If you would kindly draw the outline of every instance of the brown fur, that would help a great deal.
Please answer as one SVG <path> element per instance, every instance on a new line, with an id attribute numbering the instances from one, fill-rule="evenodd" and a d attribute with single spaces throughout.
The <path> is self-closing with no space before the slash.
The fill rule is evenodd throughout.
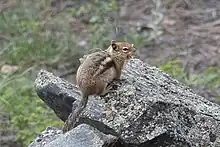
<path id="1" fill-rule="evenodd" d="M 69 130 L 74 127 L 74 122 L 75 124 L 76 120 L 81 112 L 85 107 L 87 103 L 89 94 L 90 95 L 102 95 L 106 93 L 107 85 L 113 81 L 115 79 L 119 79 L 121 75 L 121 71 L 124 65 L 131 57 L 135 49 L 132 44 L 130 44 L 126 42 L 120 42 L 113 40 L 112 39 L 111 44 L 107 50 L 97 52 L 84 56 L 80 60 L 81 64 L 78 69 L 77 72 L 76 78 L 77 84 L 82 93 L 82 99 L 80 103 L 78 108 L 70 115 L 64 126 L 63 131 L 65 132 Z"/>

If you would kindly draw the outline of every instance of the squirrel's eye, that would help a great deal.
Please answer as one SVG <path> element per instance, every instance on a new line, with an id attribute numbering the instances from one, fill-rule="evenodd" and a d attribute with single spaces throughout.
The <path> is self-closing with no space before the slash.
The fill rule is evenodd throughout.
<path id="1" fill-rule="evenodd" d="M 123 50 L 125 52 L 129 51 L 128 50 L 128 48 L 127 47 L 123 47 L 122 51 Z"/>

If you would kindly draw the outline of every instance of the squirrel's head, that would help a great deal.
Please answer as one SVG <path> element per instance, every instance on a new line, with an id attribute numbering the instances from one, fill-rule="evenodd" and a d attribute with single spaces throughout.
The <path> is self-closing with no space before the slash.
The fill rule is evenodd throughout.
<path id="1" fill-rule="evenodd" d="M 108 49 L 111 55 L 114 55 L 122 58 L 126 60 L 128 60 L 134 57 L 133 56 L 133 55 L 136 50 L 134 47 L 134 45 L 127 42 L 121 42 L 114 40 L 113 41 L 112 39 L 111 44 Z"/>

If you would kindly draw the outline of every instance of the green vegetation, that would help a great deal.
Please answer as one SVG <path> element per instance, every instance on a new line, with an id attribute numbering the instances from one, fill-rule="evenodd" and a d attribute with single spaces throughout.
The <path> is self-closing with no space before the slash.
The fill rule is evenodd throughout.
<path id="1" fill-rule="evenodd" d="M 19 70 L 15 73 L 0 73 L 0 105 L 9 116 L 11 121 L 11 128 L 3 128 L 1 129 L 18 130 L 17 140 L 26 145 L 40 132 L 48 126 L 54 126 L 61 127 L 62 123 L 55 115 L 52 110 L 47 107 L 37 96 L 34 89 L 33 77 L 31 77 L 32 73 L 36 71 L 36 68 L 46 67 L 50 67 L 61 62 L 68 62 L 70 59 L 72 63 L 78 61 L 73 57 L 79 53 L 77 41 L 80 37 L 72 31 L 73 29 L 68 22 L 72 16 L 79 17 L 90 16 L 86 19 L 87 23 L 88 47 L 92 49 L 97 47 L 102 48 L 108 44 L 109 40 L 108 36 L 113 29 L 117 35 L 117 20 L 105 16 L 120 10 L 119 7 L 115 0 L 107 0 L 105 1 L 93 0 L 89 3 L 82 5 L 78 8 L 73 8 L 57 13 L 52 11 L 50 5 L 51 1 L 49 0 L 42 1 L 36 0 L 23 0 L 12 8 L 9 8 L 3 11 L 0 15 L 0 67 L 6 64 L 19 66 Z M 179 61 L 170 61 L 161 66 L 161 69 L 169 73 L 174 77 L 181 81 L 182 81 L 189 85 L 196 85 L 203 84 L 208 85 L 211 89 L 220 88 L 220 71 L 215 69 L 210 69 L 198 76 L 196 75 L 190 75 L 188 78 Z M 138 32 L 138 29 L 130 28 L 127 35 L 119 39 L 131 42 L 140 46 L 148 41 L 154 40 L 157 36 L 161 34 L 159 23 L 162 17 L 155 13 L 153 17 L 158 18 L 153 24 L 154 27 L 152 32 Z"/>
<path id="2" fill-rule="evenodd" d="M 37 134 L 48 126 L 54 126 L 61 127 L 62 123 L 55 115 L 51 109 L 50 109 L 38 98 L 34 89 L 33 76 L 31 80 L 31 73 L 35 71 L 37 66 L 38 67 L 45 64 L 50 65 L 66 58 L 65 55 L 73 56 L 76 51 L 74 51 L 75 42 L 72 38 L 74 37 L 69 30 L 70 30 L 70 26 L 63 21 L 59 16 L 47 22 L 41 18 L 46 9 L 43 4 L 36 0 L 24 0 L 14 8 L 9 9 L 0 14 L 0 34 L 4 36 L 4 40 L 0 40 L 0 67 L 6 64 L 18 66 L 19 70 L 14 74 L 10 73 L 0 73 L 0 105 L 3 106 L 4 111 L 9 115 L 11 123 L 11 128 L 3 128 L 1 129 L 18 131 L 17 139 L 25 145 L 29 144 Z"/>
<path id="3" fill-rule="evenodd" d="M 26 0 L 20 2 L 17 7 L 8 10 L 0 14 L 0 31 L 7 39 L 0 44 L 3 49 L 0 53 L 0 58 L 8 64 L 12 64 L 21 65 L 34 63 L 42 61 L 47 60 L 47 62 L 55 62 L 66 55 L 70 52 L 74 52 L 71 46 L 75 46 L 75 42 L 72 38 L 70 31 L 70 26 L 64 23 L 59 16 L 50 21 L 42 20 L 42 15 L 46 10 L 42 9 L 42 4 L 36 0 L 32 0 L 28 1 Z"/>
<path id="4" fill-rule="evenodd" d="M 7 129 L 12 129 L 19 132 L 17 138 L 19 140 L 26 144 L 28 144 L 33 138 L 33 134 L 35 137 L 40 130 L 44 130 L 47 125 L 55 126 L 60 127 L 62 122 L 58 120 L 50 109 L 38 98 L 37 97 L 33 87 L 34 87 L 33 82 L 29 80 L 28 76 L 25 72 L 24 74 L 16 75 L 8 77 L 5 77 L 1 76 L 1 85 L 0 104 L 4 106 L 5 111 L 9 114 L 10 118 L 11 118 L 12 128 L 4 128 Z"/>
<path id="5" fill-rule="evenodd" d="M 210 89 L 210 90 L 218 92 L 219 97 L 220 95 L 220 93 L 218 89 L 220 89 L 220 70 L 216 68 L 213 68 L 211 67 L 207 69 L 202 73 L 198 75 L 194 74 L 187 74 L 184 70 L 181 64 L 181 61 L 179 60 L 171 60 L 160 66 L 161 70 L 162 70 L 168 73 L 174 78 L 190 86 L 196 86 L 203 85 Z"/>

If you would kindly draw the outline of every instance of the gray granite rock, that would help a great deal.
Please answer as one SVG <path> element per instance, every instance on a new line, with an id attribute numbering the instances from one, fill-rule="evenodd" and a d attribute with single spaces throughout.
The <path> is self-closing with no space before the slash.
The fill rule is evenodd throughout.
<path id="1" fill-rule="evenodd" d="M 50 142 L 54 140 L 60 136 L 62 135 L 62 131 L 57 128 L 53 127 L 47 127 L 44 131 L 39 134 L 36 138 L 28 147 L 42 147 L 46 145 Z"/>
<path id="2" fill-rule="evenodd" d="M 100 132 L 96 129 L 90 126 L 85 124 L 81 124 L 72 130 L 64 134 L 63 134 L 61 130 L 58 129 L 53 127 L 49 127 L 44 131 L 36 138 L 34 142 L 33 142 L 27 147 L 101 147 L 108 144 L 109 143 L 110 144 L 109 140 L 112 141 L 119 143 L 119 141 L 117 141 L 117 137 L 115 137 L 111 135 L 104 135 L 106 134 Z"/>
<path id="3" fill-rule="evenodd" d="M 219 105 L 213 103 L 196 94 L 188 87 L 182 84 L 157 68 L 148 65 L 137 59 L 130 61 L 123 72 L 123 80 L 115 82 L 110 92 L 105 97 L 91 96 L 89 99 L 88 105 L 81 115 L 80 118 L 79 124 L 87 124 L 97 129 L 105 134 L 110 134 L 119 137 L 128 146 L 202 146 L 219 146 L 218 136 L 220 136 L 220 128 L 219 124 L 220 120 L 220 109 Z M 46 104 L 52 108 L 59 118 L 65 121 L 71 111 L 71 107 L 75 108 L 80 99 L 80 93 L 75 85 L 73 85 L 62 79 L 61 79 L 46 71 L 42 70 L 39 73 L 35 82 L 37 94 Z"/>

